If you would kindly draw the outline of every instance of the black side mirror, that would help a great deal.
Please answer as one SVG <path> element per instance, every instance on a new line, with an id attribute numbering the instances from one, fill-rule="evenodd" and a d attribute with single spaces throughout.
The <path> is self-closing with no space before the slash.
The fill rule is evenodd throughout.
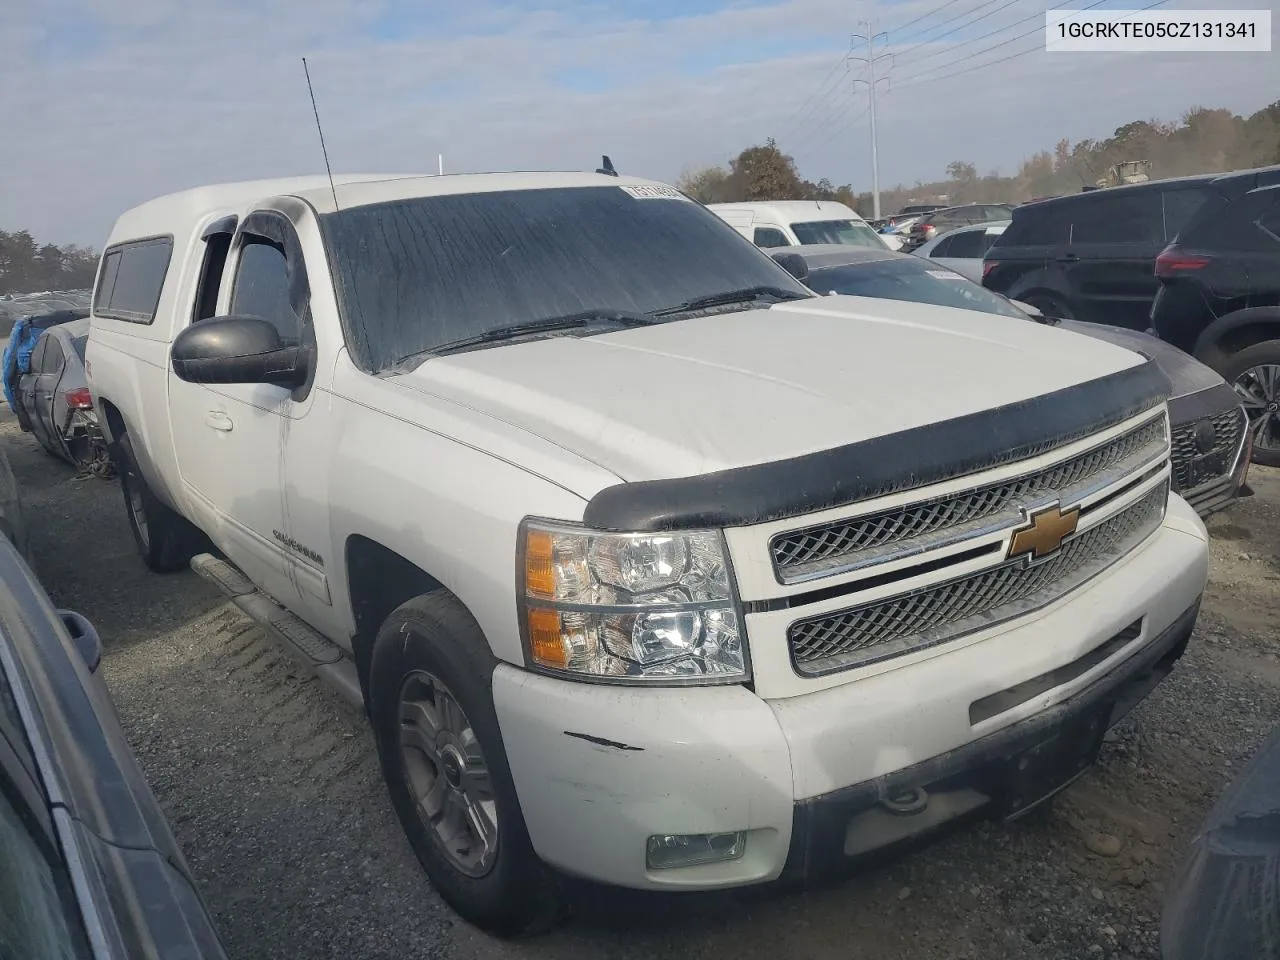
<path id="1" fill-rule="evenodd" d="M 772 255 L 775 261 L 797 280 L 804 282 L 808 276 L 808 268 L 805 259 L 797 253 L 780 253 Z"/>
<path id="2" fill-rule="evenodd" d="M 197 322 L 180 333 L 173 343 L 171 362 L 175 374 L 184 381 L 203 384 L 268 383 L 292 389 L 306 383 L 309 352 L 297 345 L 284 345 L 275 326 L 263 319 L 251 316 L 225 316 Z"/>

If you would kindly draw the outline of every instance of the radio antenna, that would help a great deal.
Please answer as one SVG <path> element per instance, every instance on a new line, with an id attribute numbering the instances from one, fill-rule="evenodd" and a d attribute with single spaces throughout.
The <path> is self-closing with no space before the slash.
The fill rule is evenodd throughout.
<path id="1" fill-rule="evenodd" d="M 328 156 L 313 89 L 306 58 L 302 56 L 302 63 L 315 118 L 326 168 L 335 206 L 335 210 L 340 209 L 336 193 L 336 189 Z"/>

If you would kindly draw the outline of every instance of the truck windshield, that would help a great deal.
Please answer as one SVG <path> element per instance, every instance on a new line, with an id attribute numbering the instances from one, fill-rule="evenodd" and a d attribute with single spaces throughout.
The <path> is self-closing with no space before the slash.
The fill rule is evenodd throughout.
<path id="1" fill-rule="evenodd" d="M 1029 319 L 1028 315 L 998 295 L 954 272 L 917 258 L 904 257 L 900 259 L 883 260 L 819 268 L 810 271 L 807 282 L 814 291 L 823 295 L 832 293 L 882 299 L 900 300 L 972 310 L 1020 319 Z"/>
<path id="2" fill-rule="evenodd" d="M 502 191 L 422 197 L 351 208 L 321 217 L 349 347 L 367 369 L 379 371 L 438 347 L 538 319 L 606 309 L 632 314 L 652 314 L 737 290 L 766 287 L 797 296 L 812 295 L 775 262 L 703 206 L 674 193 L 619 185 Z"/>
<path id="3" fill-rule="evenodd" d="M 885 245 L 877 233 L 864 222 L 846 219 L 838 220 L 799 222 L 792 222 L 791 227 L 802 245 L 825 244 L 839 244 L 884 249 Z"/>

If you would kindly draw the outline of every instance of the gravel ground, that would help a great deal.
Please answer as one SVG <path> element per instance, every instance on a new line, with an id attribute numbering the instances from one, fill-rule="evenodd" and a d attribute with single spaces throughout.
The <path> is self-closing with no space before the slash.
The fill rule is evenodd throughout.
<path id="1" fill-rule="evenodd" d="M 193 866 L 234 960 L 473 958 L 692 958 L 699 957 L 924 960 L 1157 956 L 1157 921 L 1163 886 L 1183 845 L 1224 784 L 1280 719 L 1280 646 L 1271 612 L 1280 606 L 1280 472 L 1255 469 L 1251 478 L 1259 494 L 1212 521 L 1212 582 L 1193 644 L 1173 675 L 1116 730 L 1097 767 L 1045 810 L 1012 825 L 980 824 L 856 878 L 801 894 L 673 900 L 596 892 L 576 897 L 573 921 L 539 940 L 513 944 L 494 941 L 453 918 L 423 877 L 392 816 L 364 720 L 327 689 L 300 673 L 246 619 L 191 573 L 154 576 L 135 557 L 116 481 L 81 480 L 22 434 L 4 408 L 0 432 L 25 498 L 39 574 L 56 601 L 93 619 L 106 641 L 105 673 L 135 751 Z"/>

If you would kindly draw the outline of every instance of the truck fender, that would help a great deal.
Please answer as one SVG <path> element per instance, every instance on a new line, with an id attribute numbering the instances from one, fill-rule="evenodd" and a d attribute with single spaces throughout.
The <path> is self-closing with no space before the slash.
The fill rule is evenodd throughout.
<path id="1" fill-rule="evenodd" d="M 149 454 L 140 432 L 132 429 L 121 407 L 112 402 L 110 398 L 99 394 L 95 398 L 100 414 L 100 425 L 109 448 L 112 448 L 123 434 L 128 433 L 138 469 L 154 496 L 163 504 L 178 513 L 185 516 L 175 503 L 171 502 L 167 488 L 161 480 L 159 471 Z"/>
<path id="2" fill-rule="evenodd" d="M 1242 309 L 1226 314 L 1210 323 L 1198 337 L 1192 351 L 1194 358 L 1217 370 L 1232 354 L 1257 343 L 1272 339 L 1280 339 L 1280 306 L 1264 306 Z"/>

